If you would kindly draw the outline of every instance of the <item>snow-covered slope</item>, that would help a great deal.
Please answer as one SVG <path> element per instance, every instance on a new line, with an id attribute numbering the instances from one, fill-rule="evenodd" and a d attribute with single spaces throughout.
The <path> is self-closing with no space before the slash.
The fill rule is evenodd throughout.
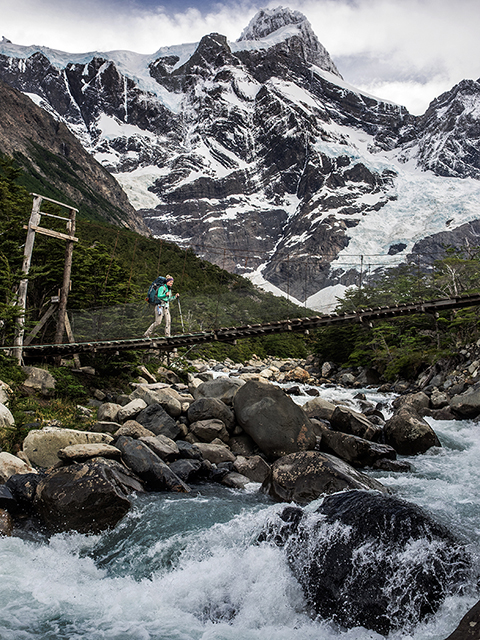
<path id="1" fill-rule="evenodd" d="M 72 55 L 39 47 L 19 47 L 7 42 L 0 43 L 0 78 L 21 90 L 68 125 L 83 144 L 116 177 L 155 234 L 193 248 L 199 254 L 225 268 L 246 274 L 266 287 L 322 308 L 332 297 L 357 280 L 360 268 L 363 273 L 403 260 L 425 237 L 450 231 L 479 218 L 480 181 L 480 84 L 467 80 L 432 103 L 424 117 L 412 117 L 404 107 L 362 93 L 344 81 L 303 14 L 282 8 L 259 11 L 234 44 L 218 33 L 208 34 L 199 43 L 163 48 L 150 56 L 121 51 Z M 456 242 L 461 242 L 461 232 L 456 231 Z"/>

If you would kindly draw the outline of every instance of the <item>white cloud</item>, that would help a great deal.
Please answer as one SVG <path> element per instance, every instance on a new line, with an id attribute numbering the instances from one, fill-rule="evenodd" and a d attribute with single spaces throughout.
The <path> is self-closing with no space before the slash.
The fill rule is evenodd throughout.
<path id="1" fill-rule="evenodd" d="M 478 78 L 480 74 L 480 39 L 477 32 L 480 15 L 480 3 L 475 0 L 316 0 L 286 0 L 283 4 L 304 13 L 347 81 L 377 95 L 404 104 L 414 113 L 421 113 L 438 93 L 448 89 L 464 78 Z M 38 44 L 70 52 L 103 51 L 122 49 L 151 54 L 163 46 L 198 41 L 202 36 L 213 31 L 222 33 L 232 40 L 236 40 L 257 9 L 263 6 L 275 7 L 282 3 L 278 0 L 263 2 L 259 0 L 229 0 L 228 4 L 191 1 L 195 8 L 179 11 L 160 4 L 153 6 L 149 0 L 17 0 L 0 0 L 1 34 L 18 44 Z"/>
<path id="2" fill-rule="evenodd" d="M 371 95 L 386 98 L 400 105 L 408 105 L 408 110 L 415 115 L 420 115 L 424 113 L 428 105 L 434 97 L 437 97 L 450 89 L 452 85 L 447 81 L 435 78 L 426 83 L 402 81 L 376 81 L 366 84 L 358 83 L 357 87 L 362 90 Z"/>
<path id="3" fill-rule="evenodd" d="M 344 61 L 347 68 L 346 79 L 353 84 L 365 88 L 381 96 L 406 105 L 414 113 L 423 112 L 439 90 L 447 90 L 464 78 L 477 79 L 480 75 L 480 40 L 477 35 L 480 16 L 480 5 L 477 0 L 401 0 L 319 0 L 299 0 L 299 7 L 309 19 L 320 40 L 328 50 L 342 73 Z"/>

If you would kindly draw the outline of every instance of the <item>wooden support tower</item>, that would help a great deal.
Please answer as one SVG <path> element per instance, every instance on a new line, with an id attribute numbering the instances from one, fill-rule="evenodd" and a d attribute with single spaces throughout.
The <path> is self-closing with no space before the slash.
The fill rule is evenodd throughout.
<path id="1" fill-rule="evenodd" d="M 19 364 L 22 364 L 24 339 L 26 306 L 28 283 L 28 278 L 31 262 L 35 237 L 35 232 L 66 241 L 65 263 L 62 286 L 59 293 L 57 320 L 57 326 L 55 338 L 55 344 L 61 344 L 66 325 L 66 309 L 69 289 L 74 242 L 79 241 L 75 236 L 75 225 L 77 209 L 68 205 L 37 194 L 31 193 L 34 199 L 29 223 L 24 227 L 27 231 L 22 271 L 25 277 L 20 282 L 17 294 L 17 306 L 21 309 L 17 321 L 13 352 Z M 66 221 L 66 234 L 44 227 L 40 226 L 41 215 Z M 68 210 L 70 214 L 68 218 L 46 213 L 41 211 L 41 205 L 44 200 L 60 206 Z"/>

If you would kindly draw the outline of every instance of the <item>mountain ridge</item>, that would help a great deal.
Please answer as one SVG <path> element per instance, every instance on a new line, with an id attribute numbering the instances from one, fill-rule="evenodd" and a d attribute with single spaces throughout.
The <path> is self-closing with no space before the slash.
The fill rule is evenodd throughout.
<path id="1" fill-rule="evenodd" d="M 0 43 L 0 78 L 43 101 L 118 180 L 154 235 L 191 247 L 207 260 L 251 278 L 254 282 L 318 308 L 358 280 L 361 256 L 385 255 L 383 267 L 408 259 L 427 238 L 477 220 L 480 203 L 480 139 L 478 82 L 464 81 L 432 102 L 424 116 L 412 116 L 405 107 L 363 93 L 344 81 L 303 15 L 285 8 L 259 11 L 235 43 L 216 33 L 204 36 L 199 43 L 158 49 L 152 56 L 120 52 L 69 55 L 29 49 Z"/>

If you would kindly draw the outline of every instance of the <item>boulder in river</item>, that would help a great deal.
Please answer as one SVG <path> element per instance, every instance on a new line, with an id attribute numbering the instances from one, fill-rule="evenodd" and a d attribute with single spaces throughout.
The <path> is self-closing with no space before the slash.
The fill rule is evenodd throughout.
<path id="1" fill-rule="evenodd" d="M 458 626 L 446 640 L 480 640 L 480 600 L 467 612 L 460 622 Z"/>
<path id="2" fill-rule="evenodd" d="M 28 511 L 32 508 L 38 484 L 42 481 L 46 474 L 34 472 L 36 473 L 17 474 L 10 477 L 5 484 L 5 487 L 9 489 L 19 508 L 25 511 Z"/>
<path id="3" fill-rule="evenodd" d="M 410 413 L 407 408 L 403 408 L 385 423 L 384 432 L 385 442 L 391 446 L 401 455 L 414 455 L 425 452 L 430 448 L 434 446 L 440 447 L 441 443 L 431 426 L 425 420 L 414 413 Z"/>
<path id="4" fill-rule="evenodd" d="M 315 451 L 307 451 L 290 454 L 277 460 L 272 464 L 270 472 L 262 485 L 262 491 L 277 501 L 282 502 L 289 502 L 293 501 L 299 504 L 306 504 L 318 498 L 322 495 L 350 489 L 371 489 L 379 491 L 388 491 L 381 483 L 355 469 L 347 463 L 332 455 Z"/>
<path id="5" fill-rule="evenodd" d="M 381 426 L 374 424 L 366 417 L 362 414 L 347 407 L 343 406 L 337 406 L 329 419 L 332 429 L 348 434 L 354 435 L 361 438 L 372 441 L 377 441 L 381 438 L 382 430 Z"/>
<path id="6" fill-rule="evenodd" d="M 97 533 L 114 526 L 128 511 L 131 505 L 128 497 L 132 488 L 124 483 L 120 464 L 98 458 L 84 463 L 77 463 L 57 469 L 47 475 L 38 485 L 34 505 L 48 527 L 54 531 L 64 531 L 75 530 L 81 533 Z M 143 488 L 138 483 L 138 489 Z"/>
<path id="7" fill-rule="evenodd" d="M 313 426 L 303 409 L 299 406 L 280 388 L 270 383 L 257 380 L 251 380 L 239 389 L 234 400 L 234 408 L 237 421 L 244 430 L 255 442 L 263 453 L 270 459 L 275 459 L 291 453 L 313 449 L 316 443 L 316 437 Z"/>
<path id="8" fill-rule="evenodd" d="M 476 418 L 480 413 L 480 389 L 469 389 L 467 392 L 453 396 L 450 401 L 450 407 L 454 414 L 462 418 Z"/>
<path id="9" fill-rule="evenodd" d="M 322 451 L 335 455 L 355 467 L 360 467 L 371 466 L 378 460 L 382 458 L 396 460 L 396 452 L 391 446 L 370 441 L 360 437 L 332 430 L 325 427 L 321 427 L 321 442 L 320 447 Z"/>
<path id="10" fill-rule="evenodd" d="M 115 446 L 121 451 L 123 459 L 126 465 L 147 484 L 148 488 L 154 491 L 190 492 L 189 488 L 149 446 L 144 442 L 124 436 L 122 436 L 116 440 Z"/>
<path id="11" fill-rule="evenodd" d="M 363 626 L 385 635 L 395 628 L 413 626 L 438 609 L 445 597 L 459 591 L 471 572 L 472 562 L 464 546 L 459 540 L 421 508 L 391 495 L 366 491 L 348 491 L 326 497 L 315 513 L 306 513 L 301 508 L 287 507 L 276 521 L 267 527 L 260 538 L 284 546 L 289 565 L 303 589 L 309 603 L 317 615 L 329 619 L 344 627 Z"/>

